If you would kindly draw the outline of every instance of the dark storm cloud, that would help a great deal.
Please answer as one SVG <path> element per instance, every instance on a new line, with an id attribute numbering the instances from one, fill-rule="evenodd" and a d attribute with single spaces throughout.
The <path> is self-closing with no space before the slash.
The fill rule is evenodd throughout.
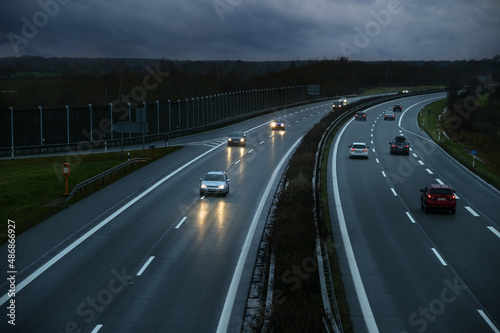
<path id="1" fill-rule="evenodd" d="M 443 60 L 490 58 L 500 52 L 500 46 L 497 40 L 500 30 L 499 14 L 500 4 L 497 0 L 486 0 L 474 2 L 462 0 L 359 0 L 355 1 L 335 0 L 192 0 L 188 1 L 174 0 L 167 1 L 151 0 L 137 1 L 123 0 L 8 0 L 0 3 L 3 21 L 0 30 L 0 56 L 38 55 L 46 56 L 95 57 L 131 57 L 185 59 L 197 60 L 204 59 L 279 60 L 337 58 L 342 56 L 362 60 Z"/>

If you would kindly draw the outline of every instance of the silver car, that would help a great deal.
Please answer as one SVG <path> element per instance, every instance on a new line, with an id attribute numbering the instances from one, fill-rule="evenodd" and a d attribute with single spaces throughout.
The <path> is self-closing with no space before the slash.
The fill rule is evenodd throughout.
<path id="1" fill-rule="evenodd" d="M 369 148 L 365 143 L 361 142 L 354 142 L 349 147 L 349 158 L 364 158 L 368 159 L 368 148 Z"/>
<path id="2" fill-rule="evenodd" d="M 229 192 L 229 177 L 225 171 L 210 171 L 202 178 L 200 178 L 200 196 L 211 194 L 221 194 L 225 197 Z"/>

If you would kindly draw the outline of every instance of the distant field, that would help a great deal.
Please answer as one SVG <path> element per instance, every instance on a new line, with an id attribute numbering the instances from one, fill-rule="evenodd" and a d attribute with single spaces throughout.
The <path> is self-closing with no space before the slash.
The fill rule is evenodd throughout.
<path id="1" fill-rule="evenodd" d="M 444 86 L 403 86 L 399 87 L 379 87 L 367 90 L 361 96 L 370 95 L 388 93 L 394 93 L 401 92 L 406 89 L 406 90 L 413 91 L 419 91 L 433 89 L 442 89 L 447 88 Z"/>
<path id="2" fill-rule="evenodd" d="M 52 157 L 41 157 L 17 159 L 0 160 L 0 189 L 0 219 L 2 223 L 0 230 L 0 244 L 4 239 L 7 219 L 16 220 L 17 232 L 23 231 L 40 222 L 68 206 L 64 202 L 66 198 L 62 195 L 65 190 L 65 183 L 62 177 L 62 164 L 68 161 L 66 156 L 54 156 Z M 69 193 L 79 183 L 124 162 L 121 156 L 121 151 L 111 153 L 103 153 L 74 155 L 70 157 Z M 74 202 L 90 194 L 145 165 L 155 161 L 151 161 L 144 164 L 140 163 L 132 169 L 122 172 L 111 180 L 107 179 L 103 184 L 90 189 L 70 202 Z M 153 156 L 156 160 L 182 147 L 156 148 Z M 142 150 L 130 152 L 132 158 L 142 157 Z M 145 157 L 151 158 L 151 153 L 148 149 Z"/>

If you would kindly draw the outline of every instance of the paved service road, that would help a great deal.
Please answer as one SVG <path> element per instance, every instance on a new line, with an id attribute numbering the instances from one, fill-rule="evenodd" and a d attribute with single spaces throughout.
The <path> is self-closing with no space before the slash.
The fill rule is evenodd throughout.
<path id="1" fill-rule="evenodd" d="M 368 109 L 366 122 L 349 121 L 335 140 L 331 150 L 329 193 L 334 231 L 345 286 L 354 326 L 356 332 L 498 332 L 500 320 L 500 222 L 498 208 L 500 204 L 500 193 L 473 175 L 435 145 L 418 127 L 416 120 L 418 111 L 429 102 L 444 98 L 444 94 L 438 94 L 404 98 Z M 426 214 L 420 207 L 419 190 L 427 184 L 440 182 L 451 185 L 457 192 L 457 211 L 455 215 L 439 213 Z M 411 155 L 390 155 L 388 143 L 398 134 L 404 134 L 411 143 Z M 369 160 L 349 159 L 347 146 L 355 141 L 365 141 L 370 147 Z M 396 122 L 383 121 L 383 112 L 392 108 L 393 104 L 402 104 L 404 113 L 396 112 Z"/>
<path id="2" fill-rule="evenodd" d="M 7 323 L 8 283 L 2 281 L 0 332 L 195 332 L 238 331 L 241 324 L 257 248 L 271 199 L 287 159 L 300 141 L 301 137 L 332 108 L 329 101 L 284 110 L 209 132 L 170 140 L 170 145 L 179 144 L 185 147 L 145 167 L 78 202 L 16 238 L 16 261 L 15 328 Z M 230 191 L 227 197 L 199 197 L 199 180 L 208 170 L 227 170 L 230 178 Z M 248 142 L 247 147 L 227 147 L 227 135 L 234 130 L 246 130 Z M 288 124 L 285 132 L 271 131 L 270 121 L 282 116 Z M 7 243 L 1 246 L 2 266 L 7 273 Z"/>

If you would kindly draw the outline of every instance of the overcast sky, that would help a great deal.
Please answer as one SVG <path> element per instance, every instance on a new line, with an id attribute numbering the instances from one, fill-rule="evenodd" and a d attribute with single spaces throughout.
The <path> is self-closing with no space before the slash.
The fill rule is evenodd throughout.
<path id="1" fill-rule="evenodd" d="M 0 57 L 30 55 L 49 57 L 120 57 L 161 58 L 185 60 L 245 60 L 249 61 L 282 60 L 335 59 L 344 55 L 354 60 L 461 60 L 491 58 L 500 52 L 500 0 L 0 0 Z"/>

